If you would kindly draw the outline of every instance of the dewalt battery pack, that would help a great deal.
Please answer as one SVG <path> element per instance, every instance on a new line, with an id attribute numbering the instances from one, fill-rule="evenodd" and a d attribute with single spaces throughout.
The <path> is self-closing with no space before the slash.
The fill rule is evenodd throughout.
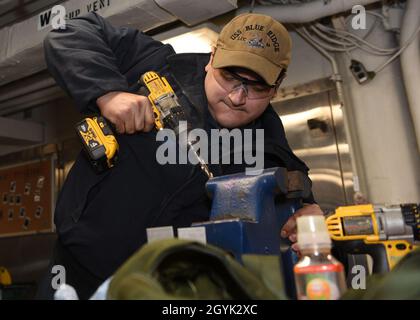
<path id="1" fill-rule="evenodd" d="M 105 118 L 101 116 L 95 117 L 88 117 L 76 124 L 76 131 L 81 140 L 84 149 L 88 158 L 91 163 L 94 170 L 98 173 L 100 173 L 114 166 L 117 160 L 118 152 L 118 143 L 110 126 Z"/>

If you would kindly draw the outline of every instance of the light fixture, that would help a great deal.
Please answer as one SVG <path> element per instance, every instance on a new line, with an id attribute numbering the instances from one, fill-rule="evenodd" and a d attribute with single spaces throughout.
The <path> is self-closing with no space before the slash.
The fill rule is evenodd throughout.
<path id="1" fill-rule="evenodd" d="M 189 52 L 200 53 L 206 53 L 211 52 L 211 47 L 215 45 L 216 41 L 217 41 L 218 33 L 214 31 L 207 27 L 203 27 L 198 29 L 175 36 L 161 41 L 164 43 L 172 45 L 176 52 L 177 53 L 185 53 Z"/>

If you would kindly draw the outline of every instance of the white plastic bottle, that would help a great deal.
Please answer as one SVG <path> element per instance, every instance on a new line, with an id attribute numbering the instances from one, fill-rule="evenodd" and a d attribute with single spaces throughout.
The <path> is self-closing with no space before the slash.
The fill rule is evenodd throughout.
<path id="1" fill-rule="evenodd" d="M 302 255 L 298 263 L 294 266 L 294 270 L 297 296 L 298 300 L 334 300 L 339 299 L 346 289 L 346 285 L 343 265 L 331 255 L 331 241 L 324 218 L 323 216 L 302 216 L 297 219 L 297 238 L 300 251 Z"/>

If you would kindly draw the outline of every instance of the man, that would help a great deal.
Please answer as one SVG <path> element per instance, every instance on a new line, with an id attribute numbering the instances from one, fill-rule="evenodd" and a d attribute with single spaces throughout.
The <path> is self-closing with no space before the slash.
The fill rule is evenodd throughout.
<path id="1" fill-rule="evenodd" d="M 80 154 L 68 176 L 57 202 L 55 216 L 58 239 L 52 263 L 66 266 L 66 281 L 75 287 L 81 298 L 86 298 L 136 250 L 146 242 L 146 228 L 169 225 L 176 227 L 189 226 L 192 222 L 207 221 L 211 204 L 205 193 L 206 174 L 190 164 L 160 165 L 156 159 L 157 142 L 152 109 L 147 97 L 137 94 L 140 87 L 138 80 L 143 73 L 152 70 L 166 77 L 178 96 L 190 122 L 197 128 L 208 130 L 219 128 L 264 129 L 264 168 L 281 166 L 307 173 L 308 169 L 293 153 L 288 145 L 280 119 L 269 104 L 286 73 L 290 58 L 291 41 L 287 31 L 280 23 L 267 16 L 252 14 L 235 17 L 222 31 L 212 54 L 175 54 L 171 46 L 156 41 L 137 30 L 126 28 L 115 28 L 94 12 L 68 22 L 64 30 L 53 30 L 44 41 L 47 66 L 57 82 L 72 98 L 82 113 L 100 113 L 116 126 L 119 147 L 119 161 L 115 167 L 101 174 L 95 174 L 84 155 Z M 314 204 L 304 206 L 283 226 L 282 235 L 296 242 L 295 217 L 304 214 L 322 214 L 318 206 Z M 244 171 L 245 166 L 236 164 L 222 165 L 209 163 L 209 167 L 215 176 Z M 305 203 L 314 203 L 312 195 Z"/>

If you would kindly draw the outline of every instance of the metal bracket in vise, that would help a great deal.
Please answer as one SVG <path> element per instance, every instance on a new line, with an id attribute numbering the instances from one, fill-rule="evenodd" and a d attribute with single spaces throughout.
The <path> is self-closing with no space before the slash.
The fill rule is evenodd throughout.
<path id="1" fill-rule="evenodd" d="M 292 299 L 294 295 L 293 266 L 294 262 L 289 240 L 281 240 L 280 231 L 285 222 L 302 206 L 302 199 L 309 197 L 311 190 L 311 183 L 307 175 L 300 171 L 288 171 L 284 167 L 265 169 L 260 175 L 247 175 L 243 173 L 216 177 L 207 182 L 206 187 L 209 195 L 212 199 L 212 207 L 209 219 L 210 221 L 192 225 L 194 226 L 205 226 L 207 242 L 222 248 L 232 254 L 240 262 L 242 254 L 260 254 L 281 255 L 284 279 L 287 293 Z M 293 288 L 287 288 L 290 284 Z"/>

